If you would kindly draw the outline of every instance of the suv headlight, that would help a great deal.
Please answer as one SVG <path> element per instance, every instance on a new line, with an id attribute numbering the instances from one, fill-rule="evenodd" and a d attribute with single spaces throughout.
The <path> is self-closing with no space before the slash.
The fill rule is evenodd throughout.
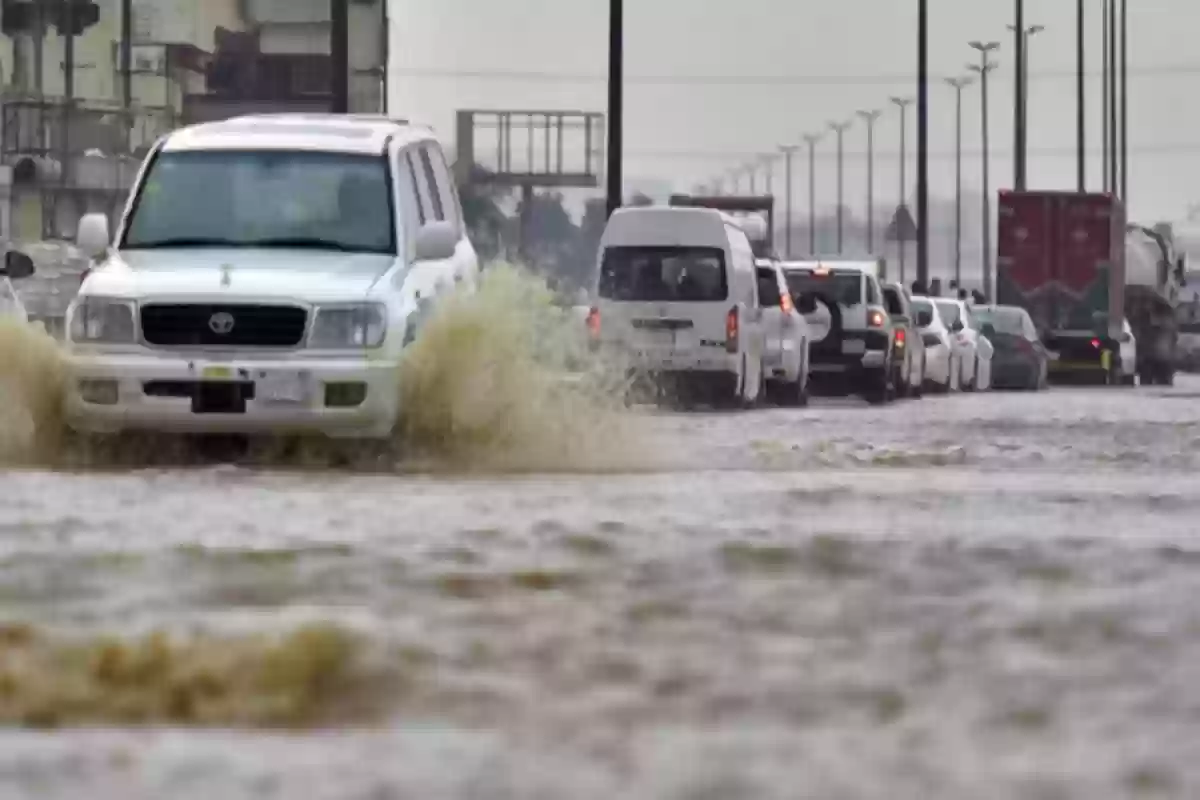
<path id="1" fill-rule="evenodd" d="M 78 301 L 71 315 L 68 328 L 70 339 L 75 342 L 86 343 L 133 344 L 136 340 L 136 305 L 133 301 L 94 297 L 87 297 Z"/>
<path id="2" fill-rule="evenodd" d="M 342 349 L 377 348 L 383 344 L 387 329 L 387 308 L 381 304 L 369 303 L 348 305 L 325 305 L 314 308 L 314 318 L 309 337 L 309 347 L 316 349 Z"/>

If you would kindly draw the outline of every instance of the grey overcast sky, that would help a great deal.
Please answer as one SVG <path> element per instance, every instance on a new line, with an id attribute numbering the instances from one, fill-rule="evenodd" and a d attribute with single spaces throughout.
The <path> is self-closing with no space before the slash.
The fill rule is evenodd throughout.
<path id="1" fill-rule="evenodd" d="M 626 181 L 665 180 L 682 189 L 729 174 L 736 166 L 863 109 L 887 108 L 890 95 L 915 96 L 915 0 L 739 0 L 626 0 Z M 607 17 L 606 0 L 393 0 L 390 105 L 394 113 L 435 125 L 448 143 L 453 140 L 453 113 L 457 108 L 559 108 L 604 111 Z M 1181 219 L 1200 197 L 1200 11 L 1198 0 L 1130 0 L 1129 189 L 1132 216 L 1144 221 Z M 963 74 L 978 54 L 966 45 L 971 38 L 1002 42 L 990 84 L 993 188 L 1011 183 L 1012 3 L 1007 0 L 931 0 L 931 191 L 942 197 L 953 194 L 954 94 L 941 78 Z M 1074 0 L 1026 0 L 1026 22 L 1047 27 L 1030 42 L 1030 188 L 1072 188 L 1075 183 Z M 1089 0 L 1089 178 L 1094 189 L 1100 183 L 1100 0 Z M 877 198 L 882 202 L 898 194 L 899 115 L 891 108 L 878 124 Z M 980 186 L 980 98 L 977 85 L 964 92 L 965 180 Z M 846 135 L 845 202 L 856 207 L 865 196 L 865 138 L 861 122 Z M 819 196 L 830 205 L 836 195 L 831 137 L 820 147 Z M 802 198 L 807 177 L 803 161 L 796 165 L 797 197 Z M 909 155 L 915 142 L 915 114 L 909 114 Z"/>

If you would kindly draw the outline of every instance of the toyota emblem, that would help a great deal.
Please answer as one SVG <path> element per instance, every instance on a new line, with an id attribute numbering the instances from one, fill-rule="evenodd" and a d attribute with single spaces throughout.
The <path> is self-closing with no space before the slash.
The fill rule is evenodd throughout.
<path id="1" fill-rule="evenodd" d="M 215 334 L 222 335 L 227 335 L 232 331 L 235 325 L 235 320 L 232 314 L 225 312 L 219 312 L 212 315 L 208 322 L 208 326 Z"/>

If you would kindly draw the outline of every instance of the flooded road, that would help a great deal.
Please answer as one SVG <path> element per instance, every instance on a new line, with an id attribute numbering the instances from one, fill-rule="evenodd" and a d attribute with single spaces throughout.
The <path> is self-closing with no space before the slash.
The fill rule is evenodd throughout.
<path id="1" fill-rule="evenodd" d="M 0 489 L 0 608 L 5 619 L 33 623 L 26 637 L 212 631 L 231 636 L 295 631 L 309 621 L 336 625 L 366 643 L 357 658 L 379 677 L 357 709 L 317 732 L 286 734 L 241 730 L 67 728 L 0 732 L 0 798 L 548 798 L 557 800 L 783 798 L 1053 799 L 1200 796 L 1200 687 L 1200 540 L 1200 380 L 1183 377 L 1174 389 L 1084 390 L 930 398 L 882 409 L 825 400 L 803 410 L 653 416 L 642 444 L 649 457 L 625 474 L 473 478 L 268 471 L 225 467 L 95 473 L 9 472 Z M 50 658 L 41 690 L 50 698 L 77 675 Z"/>

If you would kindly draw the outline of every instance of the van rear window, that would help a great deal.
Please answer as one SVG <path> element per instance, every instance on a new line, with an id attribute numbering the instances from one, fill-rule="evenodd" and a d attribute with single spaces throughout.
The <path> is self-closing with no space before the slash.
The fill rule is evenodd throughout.
<path id="1" fill-rule="evenodd" d="M 600 296 L 609 300 L 640 302 L 721 302 L 729 297 L 724 254 L 720 248 L 684 247 L 645 247 L 619 246 L 605 248 L 602 262 L 599 289 Z"/>

